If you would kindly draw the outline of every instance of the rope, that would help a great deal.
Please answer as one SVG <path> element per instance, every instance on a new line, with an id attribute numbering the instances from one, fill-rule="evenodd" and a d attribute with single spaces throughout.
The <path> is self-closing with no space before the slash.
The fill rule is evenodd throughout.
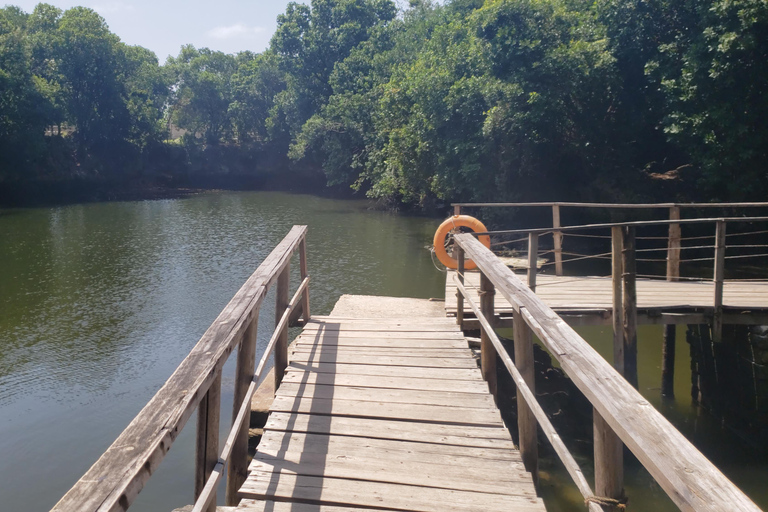
<path id="1" fill-rule="evenodd" d="M 756 231 L 737 233 L 726 233 L 726 237 L 744 236 L 747 235 L 763 234 L 768 233 L 768 230 L 764 230 L 760 231 Z"/>
<path id="2" fill-rule="evenodd" d="M 692 281 L 703 282 L 712 282 L 714 279 L 710 278 L 686 277 L 679 276 L 674 278 L 677 280 Z M 661 280 L 666 280 L 665 276 L 645 274 L 636 274 L 637 277 L 647 278 Z"/>
<path id="3" fill-rule="evenodd" d="M 492 242 L 491 246 L 495 246 L 499 245 L 508 244 L 518 243 L 524 241 L 528 241 L 528 240 L 527 236 L 526 238 L 522 238 L 510 241 L 504 241 L 493 243 Z"/>
<path id="4" fill-rule="evenodd" d="M 625 497 L 619 500 L 607 497 L 599 496 L 589 496 L 585 498 L 584 502 L 587 507 L 590 503 L 594 503 L 603 506 L 610 506 L 618 508 L 620 510 L 626 510 L 626 503 L 628 502 L 628 498 Z"/>
<path id="5" fill-rule="evenodd" d="M 667 261 L 666 258 L 636 258 L 636 261 L 641 262 L 663 262 Z"/>
<path id="6" fill-rule="evenodd" d="M 433 246 L 431 249 L 430 247 L 430 252 L 433 265 L 437 270 L 443 273 L 447 273 L 447 268 L 440 268 L 437 264 L 435 260 L 435 250 Z"/>
<path id="7" fill-rule="evenodd" d="M 567 233 L 563 233 L 563 237 L 564 236 L 587 238 L 612 239 L 611 238 L 613 237 L 606 235 L 591 235 L 585 234 Z"/>
<path id="8" fill-rule="evenodd" d="M 763 254 L 743 255 L 725 256 L 725 259 L 738 259 L 747 258 L 760 257 L 764 257 L 768 256 L 768 253 L 761 253 Z"/>

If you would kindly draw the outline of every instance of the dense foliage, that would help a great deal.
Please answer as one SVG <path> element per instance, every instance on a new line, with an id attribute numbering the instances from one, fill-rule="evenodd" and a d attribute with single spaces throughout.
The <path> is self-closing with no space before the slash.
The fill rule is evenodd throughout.
<path id="1" fill-rule="evenodd" d="M 765 198 L 768 187 L 768 41 L 768 3 L 760 0 L 454 0 L 442 5 L 416 0 L 400 13 L 391 0 L 312 0 L 311 5 L 289 3 L 266 52 L 231 55 L 187 46 L 161 66 L 152 51 L 122 44 L 96 12 L 80 7 L 63 11 L 43 3 L 28 14 L 15 7 L 0 8 L 0 183 L 81 178 L 156 181 L 195 173 L 281 176 L 285 182 L 321 175 L 329 184 L 351 188 L 388 203 L 426 206 L 454 200 L 524 200 L 565 199 L 599 201 L 654 199 L 740 200 Z"/>

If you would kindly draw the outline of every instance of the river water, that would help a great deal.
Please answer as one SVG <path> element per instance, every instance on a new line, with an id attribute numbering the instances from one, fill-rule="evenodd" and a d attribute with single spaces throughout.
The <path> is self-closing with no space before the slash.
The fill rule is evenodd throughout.
<path id="1" fill-rule="evenodd" d="M 372 211 L 364 201 L 343 201 L 279 193 L 207 193 L 185 199 L 77 205 L 62 207 L 0 211 L 0 479 L 0 511 L 48 510 L 104 451 L 161 386 L 252 271 L 294 224 L 309 224 L 308 246 L 312 312 L 327 315 L 341 293 L 443 298 L 444 276 L 434 268 L 427 249 L 439 220 Z M 678 402 L 659 401 L 660 328 L 641 329 L 640 389 L 763 507 L 768 507 L 768 492 L 763 488 L 768 474 L 768 465 L 690 405 L 687 387 L 687 351 L 683 342 L 678 349 Z M 192 502 L 194 439 L 194 416 L 131 509 L 165 512 Z M 557 464 L 544 461 L 542 483 L 549 510 L 584 510 Z M 638 498 L 636 510 L 675 510 L 642 469 L 628 468 L 628 492 Z M 601 327 L 580 330 L 602 352 L 610 351 L 610 333 Z M 222 411 L 231 411 L 233 360 L 224 369 Z M 273 301 L 270 295 L 261 312 L 263 327 L 274 322 Z M 262 349 L 271 332 L 259 328 L 259 344 Z M 229 414 L 222 414 L 222 431 L 227 427 Z"/>

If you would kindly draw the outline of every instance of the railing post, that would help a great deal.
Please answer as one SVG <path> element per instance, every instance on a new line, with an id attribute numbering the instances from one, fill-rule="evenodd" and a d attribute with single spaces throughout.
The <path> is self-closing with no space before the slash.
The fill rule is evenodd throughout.
<path id="1" fill-rule="evenodd" d="M 724 279 L 726 227 L 725 221 L 721 220 L 716 223 L 714 271 L 714 308 L 712 328 L 712 341 L 715 343 L 722 341 L 723 313 L 723 297 Z"/>
<path id="2" fill-rule="evenodd" d="M 519 448 L 525 468 L 531 475 L 536 486 L 538 482 L 538 454 L 537 431 L 537 421 L 531 409 L 524 399 L 521 390 L 517 389 L 517 398 L 518 427 L 519 437 Z M 535 394 L 535 383 L 534 354 L 532 336 L 532 331 L 525 321 L 520 311 L 513 311 L 513 329 L 515 364 L 531 392 Z"/>
<path id="3" fill-rule="evenodd" d="M 299 247 L 300 269 L 300 280 L 303 281 L 308 276 L 307 257 L 306 237 L 304 237 L 300 243 Z M 309 287 L 306 287 L 302 295 L 302 304 L 303 318 L 304 326 L 311 319 L 309 296 Z"/>
<path id="4" fill-rule="evenodd" d="M 623 266 L 622 261 L 623 241 L 622 226 L 614 226 L 611 228 L 612 244 L 612 314 L 613 336 L 613 366 L 620 374 L 624 375 L 624 358 L 623 303 L 622 299 L 623 287 Z"/>
<path id="5" fill-rule="evenodd" d="M 218 444 L 221 391 L 221 370 L 218 374 L 198 406 L 197 417 L 197 431 L 195 465 L 195 474 L 194 497 L 196 501 L 204 489 L 206 482 L 218 460 L 219 454 Z M 215 512 L 216 504 L 215 494 L 206 512 Z"/>
<path id="6" fill-rule="evenodd" d="M 665 397 L 674 397 L 674 383 L 676 340 L 676 326 L 673 324 L 666 324 L 664 330 L 662 352 L 662 365 L 661 394 Z M 668 240 L 667 263 L 666 277 L 667 281 L 677 281 L 680 275 L 681 231 L 680 223 L 670 223 L 668 231 Z M 670 220 L 680 220 L 680 207 L 674 206 L 670 208 Z"/>
<path id="7" fill-rule="evenodd" d="M 454 205 L 454 216 L 455 214 L 457 216 L 461 214 L 461 206 L 459 205 Z"/>
<path id="8" fill-rule="evenodd" d="M 274 389 L 276 394 L 281 382 L 288 364 L 288 333 L 286 325 L 280 333 L 275 345 L 274 354 L 274 367 L 275 371 L 274 376 Z M 275 318 L 275 325 L 279 324 L 280 320 L 288 305 L 289 301 L 289 280 L 290 264 L 288 263 L 278 277 L 276 295 Z"/>
<path id="9" fill-rule="evenodd" d="M 553 234 L 555 262 L 556 275 L 559 276 L 563 275 L 562 246 L 563 235 L 559 228 L 561 227 L 560 214 L 560 209 L 559 205 L 555 204 L 552 207 L 553 227 L 554 229 Z"/>
<path id="10" fill-rule="evenodd" d="M 456 253 L 457 263 L 457 276 L 459 281 L 462 285 L 464 284 L 465 262 L 465 252 L 454 240 L 454 249 Z M 457 287 L 456 295 L 457 303 L 457 313 L 456 318 L 457 324 L 463 331 L 464 311 L 464 297 Z"/>
<path id="11" fill-rule="evenodd" d="M 483 378 L 488 384 L 490 392 L 496 400 L 497 394 L 496 359 L 497 355 L 490 338 L 485 332 L 485 330 L 481 330 L 481 370 Z M 480 287 L 480 301 L 481 311 L 491 326 L 495 325 L 494 308 L 494 302 L 495 288 L 491 281 L 486 277 L 485 273 L 481 272 Z"/>
<path id="12" fill-rule="evenodd" d="M 536 288 L 537 267 L 538 259 L 538 233 L 529 233 L 528 246 L 528 272 L 527 274 L 529 287 L 534 293 Z"/>
<path id="13" fill-rule="evenodd" d="M 623 249 L 622 254 L 623 276 L 623 308 L 624 374 L 625 379 L 634 387 L 638 388 L 637 359 L 637 319 L 635 237 L 635 228 L 631 226 L 623 226 Z"/>
<path id="14" fill-rule="evenodd" d="M 623 498 L 624 491 L 623 486 L 623 445 L 620 439 L 597 411 L 593 407 L 593 430 L 595 474 L 595 495 L 619 500 Z M 603 506 L 604 510 L 608 511 L 617 510 L 615 506 Z"/>
<path id="15" fill-rule="evenodd" d="M 244 332 L 242 340 L 238 347 L 233 405 L 232 422 L 234 424 L 254 374 L 257 335 L 258 311 L 255 311 L 253 319 Z M 246 480 L 248 464 L 247 460 L 248 450 L 248 422 L 244 422 L 235 440 L 227 469 L 226 496 L 225 501 L 227 506 L 236 506 L 240 500 L 237 494 L 238 490 Z"/>

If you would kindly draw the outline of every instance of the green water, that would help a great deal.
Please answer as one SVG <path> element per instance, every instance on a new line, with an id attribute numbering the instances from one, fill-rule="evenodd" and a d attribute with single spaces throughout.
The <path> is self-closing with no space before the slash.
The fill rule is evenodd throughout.
<path id="1" fill-rule="evenodd" d="M 342 293 L 442 298 L 445 276 L 434 269 L 427 249 L 439 220 L 404 216 L 369 210 L 367 203 L 276 193 L 212 193 L 186 199 L 79 205 L 56 208 L 0 211 L 0 499 L 0 510 L 48 510 L 103 452 L 160 387 L 243 282 L 294 224 L 309 224 L 308 246 L 312 312 L 326 315 Z M 757 459 L 709 419 L 691 410 L 687 386 L 687 345 L 678 341 L 678 401 L 662 403 L 658 397 L 661 328 L 641 329 L 640 370 L 641 390 L 763 507 L 768 507 L 766 461 Z M 194 439 L 193 417 L 131 509 L 165 512 L 192 502 Z M 558 464 L 543 462 L 543 488 L 549 510 L 584 510 Z M 629 468 L 627 485 L 635 510 L 672 510 L 667 499 L 642 469 Z M 610 333 L 604 328 L 580 330 L 603 353 L 610 352 Z M 261 310 L 260 348 L 265 345 L 274 315 L 271 295 Z M 222 411 L 231 410 L 233 360 L 224 369 Z M 229 413 L 223 413 L 222 430 L 227 428 Z"/>

